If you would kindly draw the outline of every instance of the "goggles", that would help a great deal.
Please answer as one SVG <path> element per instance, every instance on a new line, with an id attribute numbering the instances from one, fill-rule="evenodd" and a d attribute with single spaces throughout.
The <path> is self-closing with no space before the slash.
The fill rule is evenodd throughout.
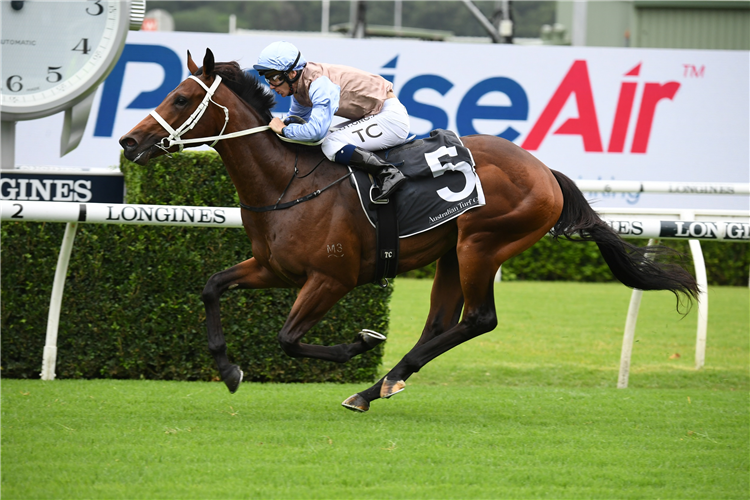
<path id="1" fill-rule="evenodd" d="M 279 86 L 285 82 L 286 78 L 285 73 L 281 72 L 277 72 L 273 73 L 264 75 L 265 79 L 269 85 L 275 86 Z"/>

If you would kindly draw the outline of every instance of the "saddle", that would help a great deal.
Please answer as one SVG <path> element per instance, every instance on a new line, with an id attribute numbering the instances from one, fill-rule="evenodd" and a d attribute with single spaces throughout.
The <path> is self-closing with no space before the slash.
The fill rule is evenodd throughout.
<path id="1" fill-rule="evenodd" d="M 395 277 L 398 261 L 399 239 L 425 232 L 453 219 L 470 209 L 485 205 L 485 199 L 479 178 L 475 172 L 473 156 L 454 132 L 439 129 L 431 132 L 429 137 L 414 140 L 390 149 L 374 152 L 382 159 L 398 166 L 408 180 L 390 199 L 373 202 L 373 195 L 378 189 L 372 177 L 367 173 L 355 170 L 350 178 L 358 193 L 362 208 L 377 233 L 377 249 L 378 261 L 375 282 L 387 285 L 387 279 Z"/>

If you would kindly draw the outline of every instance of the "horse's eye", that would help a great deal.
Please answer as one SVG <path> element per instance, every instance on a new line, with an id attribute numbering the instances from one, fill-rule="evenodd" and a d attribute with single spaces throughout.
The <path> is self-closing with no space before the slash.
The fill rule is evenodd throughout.
<path id="1" fill-rule="evenodd" d="M 175 100 L 175 104 L 178 106 L 183 106 L 187 104 L 188 100 L 183 96 L 178 96 Z"/>

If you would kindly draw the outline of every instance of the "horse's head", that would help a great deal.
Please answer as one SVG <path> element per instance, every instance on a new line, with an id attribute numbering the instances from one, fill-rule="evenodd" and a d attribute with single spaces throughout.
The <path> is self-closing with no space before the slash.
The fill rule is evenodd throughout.
<path id="1" fill-rule="evenodd" d="M 212 96 L 222 79 L 215 74 L 215 62 L 213 53 L 207 48 L 201 72 L 188 51 L 188 66 L 191 76 L 174 89 L 157 108 L 124 136 L 119 141 L 124 150 L 124 154 L 127 159 L 144 165 L 149 159 L 182 149 L 182 145 L 174 144 L 174 140 L 192 137 L 208 137 L 220 134 L 226 125 L 228 119 L 222 106 L 210 105 Z"/>

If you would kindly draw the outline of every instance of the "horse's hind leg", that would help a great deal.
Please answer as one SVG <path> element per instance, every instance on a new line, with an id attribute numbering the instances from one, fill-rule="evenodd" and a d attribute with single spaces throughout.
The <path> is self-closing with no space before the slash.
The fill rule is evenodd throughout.
<path id="1" fill-rule="evenodd" d="M 408 377 L 419 370 L 431 360 L 464 342 L 494 329 L 498 325 L 494 301 L 494 275 L 500 265 L 510 257 L 517 255 L 537 242 L 548 231 L 546 226 L 534 231 L 519 235 L 512 239 L 509 234 L 504 241 L 500 238 L 494 238 L 485 233 L 471 235 L 459 240 L 457 247 L 460 272 L 460 280 L 465 299 L 462 320 L 449 330 L 414 348 L 387 374 L 381 388 L 380 396 L 387 398 L 402 390 Z"/>
<path id="2" fill-rule="evenodd" d="M 301 290 L 284 325 L 278 335 L 278 339 L 285 353 L 293 357 L 307 357 L 342 363 L 373 348 L 379 343 L 379 339 L 367 338 L 359 334 L 353 343 L 328 346 L 306 344 L 299 342 L 303 335 L 319 322 L 330 309 L 353 288 L 327 275 L 319 274 L 310 276 Z"/>
<path id="3" fill-rule="evenodd" d="M 250 289 L 275 288 L 288 288 L 287 284 L 259 264 L 255 259 L 251 258 L 228 269 L 212 275 L 205 286 L 201 297 L 205 305 L 209 350 L 214 358 L 222 379 L 231 393 L 235 392 L 241 383 L 243 374 L 238 366 L 230 363 L 227 356 L 227 349 L 220 318 L 220 296 L 226 291 L 233 288 Z"/>
<path id="4" fill-rule="evenodd" d="M 431 293 L 431 302 L 430 311 L 423 331 L 418 341 L 412 349 L 413 350 L 453 327 L 458 323 L 463 305 L 463 294 L 460 284 L 458 265 L 455 248 L 438 260 L 436 272 Z M 367 411 L 372 401 L 379 398 L 382 385 L 384 379 L 381 379 L 371 387 L 346 399 L 342 404 L 345 408 L 362 412 Z"/>

